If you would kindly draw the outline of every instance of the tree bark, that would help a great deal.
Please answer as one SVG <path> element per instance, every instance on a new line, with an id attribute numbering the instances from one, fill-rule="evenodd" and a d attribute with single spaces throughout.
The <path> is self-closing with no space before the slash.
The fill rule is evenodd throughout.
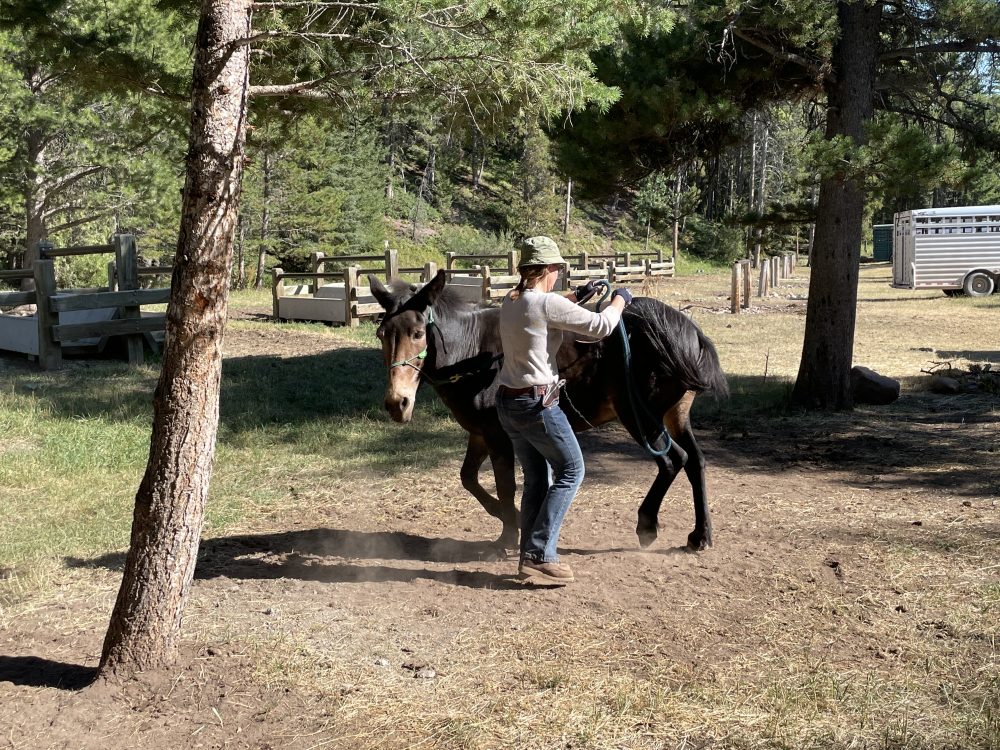
<path id="1" fill-rule="evenodd" d="M 260 231 L 260 247 L 255 274 L 254 289 L 259 290 L 263 288 L 265 269 L 267 240 L 269 236 L 271 190 L 271 175 L 273 164 L 273 158 L 270 150 L 266 149 L 263 154 L 262 175 L 262 207 Z"/>
<path id="2" fill-rule="evenodd" d="M 231 43 L 249 35 L 251 0 L 203 0 L 198 30 L 192 88 L 192 106 L 181 224 L 173 274 L 162 369 L 154 396 L 154 414 L 149 461 L 136 497 L 130 548 L 126 559 L 123 580 L 105 639 L 99 674 L 127 677 L 134 672 L 166 665 L 173 659 L 194 571 L 212 467 L 217 430 L 223 335 L 233 254 L 233 241 L 243 169 L 250 47 Z"/>
<path id="3" fill-rule="evenodd" d="M 807 408 L 848 409 L 853 406 L 850 383 L 856 315 L 858 274 L 865 193 L 857 165 L 848 164 L 845 169 L 823 178 L 820 185 L 805 333 L 800 367 L 792 396 L 794 402 Z M 867 126 L 872 117 L 881 5 L 870 5 L 868 1 L 852 2 L 841 0 L 837 5 L 840 36 L 833 50 L 831 75 L 825 83 L 828 105 L 825 139 L 847 136 L 857 147 L 865 143 Z"/>

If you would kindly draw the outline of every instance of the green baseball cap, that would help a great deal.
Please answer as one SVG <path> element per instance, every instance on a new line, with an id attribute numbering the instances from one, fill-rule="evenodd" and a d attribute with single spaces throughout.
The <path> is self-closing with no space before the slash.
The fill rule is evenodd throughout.
<path id="1" fill-rule="evenodd" d="M 524 239 L 520 246 L 520 259 L 518 264 L 519 268 L 532 265 L 546 265 L 555 264 L 568 265 L 567 261 L 561 257 L 557 244 L 548 236 L 535 236 Z"/>

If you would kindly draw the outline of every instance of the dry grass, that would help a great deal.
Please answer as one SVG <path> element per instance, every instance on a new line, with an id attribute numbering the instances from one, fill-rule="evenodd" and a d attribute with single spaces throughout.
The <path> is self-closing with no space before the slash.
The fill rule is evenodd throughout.
<path id="1" fill-rule="evenodd" d="M 782 391 L 798 367 L 806 279 L 795 280 L 739 318 L 726 314 L 728 282 L 722 275 L 689 277 L 658 285 L 664 299 L 689 309 L 717 344 L 736 396 L 707 415 L 711 429 L 705 441 L 717 534 L 715 549 L 696 556 L 670 549 L 688 533 L 691 515 L 687 484 L 681 480 L 664 503 L 662 541 L 648 553 L 634 548 L 634 511 L 649 482 L 649 468 L 615 428 L 588 438 L 588 484 L 567 520 L 562 541 L 580 582 L 559 592 L 523 589 L 510 581 L 513 564 L 491 561 L 480 543 L 498 531 L 457 483 L 462 441 L 438 408 L 421 407 L 424 423 L 393 431 L 363 408 L 367 392 L 357 391 L 351 410 L 310 414 L 313 400 L 281 410 L 266 403 L 232 421 L 221 445 L 213 493 L 227 499 L 216 509 L 185 623 L 185 647 L 194 665 L 170 683 L 176 746 L 262 746 L 243 739 L 252 714 L 273 723 L 266 744 L 294 748 L 735 748 L 1000 749 L 1000 513 L 994 460 L 1000 448 L 996 396 L 933 397 L 921 391 L 921 370 L 931 361 L 996 362 L 996 300 L 964 300 L 888 289 L 885 266 L 864 267 L 856 348 L 857 362 L 904 380 L 904 398 L 894 407 L 823 416 L 791 414 L 781 406 Z M 0 647 L 92 664 L 115 590 L 117 558 L 92 555 L 121 548 L 113 533 L 101 541 L 52 543 L 32 559 L 38 578 L 3 580 L 8 606 L 0 611 Z M 46 714 L 29 730 L 16 716 L 38 694 L 0 683 L 0 720 L 14 726 L 0 744 L 44 746 Z M 29 427 L 21 395 L 9 394 L 7 451 L 44 453 L 44 427 Z M 107 717 L 99 746 L 106 750 L 133 745 L 147 737 L 129 721 L 137 706 Z M 57 510 L 42 522 L 22 514 L 0 527 L 11 550 L 17 528 L 64 528 Z M 117 495 L 103 509 L 115 529 L 125 529 Z M 331 329 L 303 329 L 311 345 L 339 334 Z M 234 331 L 270 331 L 267 323 L 240 322 Z M 105 472 L 128 487 L 131 473 L 107 466 Z M 65 567 L 65 551 L 86 557 L 83 567 Z M 272 366 L 265 362 L 241 372 L 249 380 Z M 432 680 L 413 676 L 422 665 L 435 670 Z M 70 492 L 52 479 L 46 492 Z M 285 358 L 280 367 L 308 366 Z M 766 354 L 769 385 L 761 384 Z"/>

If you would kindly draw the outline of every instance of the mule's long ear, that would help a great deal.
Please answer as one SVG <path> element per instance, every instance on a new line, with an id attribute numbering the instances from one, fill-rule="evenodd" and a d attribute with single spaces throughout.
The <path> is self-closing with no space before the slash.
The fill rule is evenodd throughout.
<path id="1" fill-rule="evenodd" d="M 431 305 L 434 304 L 444 289 L 447 275 L 444 270 L 439 270 L 435 277 L 421 288 L 407 304 L 407 307 L 421 312 Z"/>
<path id="2" fill-rule="evenodd" d="M 387 312 L 391 312 L 395 304 L 395 301 L 391 293 L 376 276 L 369 274 L 368 276 L 370 289 L 377 301 L 383 308 Z"/>

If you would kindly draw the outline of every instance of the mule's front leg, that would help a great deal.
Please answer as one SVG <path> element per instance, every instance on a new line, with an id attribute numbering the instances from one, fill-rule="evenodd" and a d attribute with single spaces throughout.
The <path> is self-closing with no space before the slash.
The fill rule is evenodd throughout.
<path id="1" fill-rule="evenodd" d="M 509 440 L 505 440 L 503 445 L 493 447 L 490 454 L 500 507 L 502 513 L 503 531 L 497 542 L 507 551 L 511 553 L 519 553 L 519 516 L 515 502 L 516 491 L 515 468 L 513 448 Z"/>
<path id="2" fill-rule="evenodd" d="M 495 544 L 505 549 L 518 547 L 518 522 L 512 491 L 509 498 L 504 498 L 499 478 L 497 484 L 500 501 L 492 495 L 479 483 L 479 472 L 490 452 L 485 441 L 481 436 L 470 434 L 465 457 L 461 468 L 460 475 L 463 487 L 475 497 L 489 514 L 502 522 L 503 530 Z M 510 482 L 513 483 L 513 467 L 511 463 L 510 474 Z M 493 472 L 498 472 L 495 464 Z"/>

